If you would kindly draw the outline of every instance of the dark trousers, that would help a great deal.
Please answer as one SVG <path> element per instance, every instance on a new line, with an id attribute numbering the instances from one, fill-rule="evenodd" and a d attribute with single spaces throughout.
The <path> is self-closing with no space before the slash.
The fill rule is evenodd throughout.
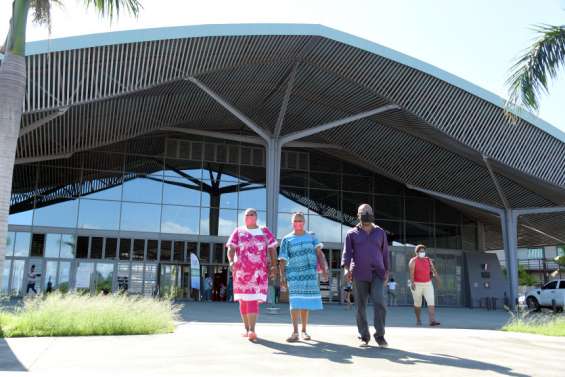
<path id="1" fill-rule="evenodd" d="M 384 300 L 384 281 L 375 273 L 373 273 L 372 280 L 371 282 L 353 280 L 353 286 L 355 298 L 356 310 L 357 308 L 356 318 L 358 330 L 360 335 L 363 340 L 370 340 L 370 334 L 368 326 L 366 310 L 368 299 L 370 297 L 373 304 L 373 312 L 374 316 L 373 321 L 376 333 L 374 334 L 377 336 L 384 336 L 385 332 L 386 307 Z"/>
<path id="2" fill-rule="evenodd" d="M 27 286 L 26 290 L 26 294 L 28 294 L 31 288 L 32 291 L 33 290 L 34 293 L 37 294 L 37 292 L 35 288 L 35 283 L 28 283 Z"/>

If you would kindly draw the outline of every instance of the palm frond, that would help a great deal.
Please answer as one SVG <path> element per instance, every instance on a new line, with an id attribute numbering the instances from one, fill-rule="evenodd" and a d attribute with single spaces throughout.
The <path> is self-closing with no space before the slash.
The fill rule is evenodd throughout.
<path id="1" fill-rule="evenodd" d="M 524 108 L 531 111 L 537 111 L 539 108 L 539 99 L 542 94 L 548 93 L 548 83 L 557 76 L 559 69 L 565 65 L 565 26 L 537 25 L 533 30 L 540 35 L 511 68 L 509 77 L 506 82 L 509 89 L 509 96 L 507 104 L 507 108 Z"/>
<path id="2" fill-rule="evenodd" d="M 30 7 L 32 10 L 33 22 L 42 25 L 47 25 L 49 33 L 51 33 L 52 28 L 51 9 L 52 5 L 62 6 L 61 0 L 30 0 Z"/>
<path id="3" fill-rule="evenodd" d="M 140 0 L 84 0 L 87 7 L 93 6 L 100 16 L 112 20 L 114 16 L 119 17 L 120 13 L 123 7 L 129 14 L 137 17 L 142 7 Z"/>

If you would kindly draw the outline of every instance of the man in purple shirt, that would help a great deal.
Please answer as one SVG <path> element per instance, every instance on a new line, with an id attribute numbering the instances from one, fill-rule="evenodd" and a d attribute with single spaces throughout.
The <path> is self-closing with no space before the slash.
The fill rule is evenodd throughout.
<path id="1" fill-rule="evenodd" d="M 359 224 L 347 232 L 343 251 L 341 265 L 345 270 L 345 279 L 353 282 L 353 292 L 357 311 L 356 316 L 357 325 L 362 345 L 367 346 L 370 340 L 370 334 L 367 321 L 366 308 L 369 296 L 373 304 L 375 332 L 374 336 L 377 343 L 380 347 L 389 346 L 384 338 L 386 310 L 384 299 L 384 283 L 388 281 L 389 269 L 389 257 L 387 237 L 385 231 L 373 223 L 374 219 L 372 207 L 367 204 L 362 204 L 358 209 Z"/>

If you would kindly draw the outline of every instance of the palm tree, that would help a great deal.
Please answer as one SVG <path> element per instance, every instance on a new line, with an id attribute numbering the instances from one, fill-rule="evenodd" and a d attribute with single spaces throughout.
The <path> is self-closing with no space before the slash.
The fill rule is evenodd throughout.
<path id="1" fill-rule="evenodd" d="M 544 25 L 539 25 L 534 27 L 534 31 L 538 34 L 538 38 L 534 42 L 524 53 L 511 68 L 510 75 L 506 82 L 509 88 L 509 93 L 508 106 L 522 108 L 527 110 L 536 112 L 539 108 L 539 99 L 541 95 L 549 92 L 548 86 L 550 79 L 555 79 L 559 71 L 565 64 L 565 25 L 558 26 Z"/>
<path id="2" fill-rule="evenodd" d="M 62 5 L 63 0 L 12 0 L 12 16 L 8 33 L 5 44 L 0 52 L 4 53 L 0 68 L 0 272 L 3 271 L 3 264 L 5 257 L 8 216 L 12 183 L 12 177 L 23 106 L 26 84 L 25 45 L 26 39 L 26 26 L 29 10 L 33 10 L 33 19 L 35 23 L 47 25 L 51 30 L 51 5 Z M 92 6 L 100 16 L 111 18 L 118 15 L 123 8 L 132 15 L 137 16 L 141 7 L 140 0 L 83 0 L 86 7 Z M 2 276 L 0 273 L 0 284 Z"/>

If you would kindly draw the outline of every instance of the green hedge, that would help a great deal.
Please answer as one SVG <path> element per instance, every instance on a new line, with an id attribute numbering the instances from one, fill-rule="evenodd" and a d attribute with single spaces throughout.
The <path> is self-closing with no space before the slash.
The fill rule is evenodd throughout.
<path id="1" fill-rule="evenodd" d="M 159 300 L 141 297 L 121 295 L 101 295 L 95 296 L 76 294 L 68 294 L 54 293 L 44 297 L 40 296 L 24 300 L 24 306 L 13 311 L 0 311 L 0 335 L 4 337 L 51 336 L 123 335 L 167 333 L 174 331 L 174 322 L 178 317 L 179 307 L 166 300 Z"/>

